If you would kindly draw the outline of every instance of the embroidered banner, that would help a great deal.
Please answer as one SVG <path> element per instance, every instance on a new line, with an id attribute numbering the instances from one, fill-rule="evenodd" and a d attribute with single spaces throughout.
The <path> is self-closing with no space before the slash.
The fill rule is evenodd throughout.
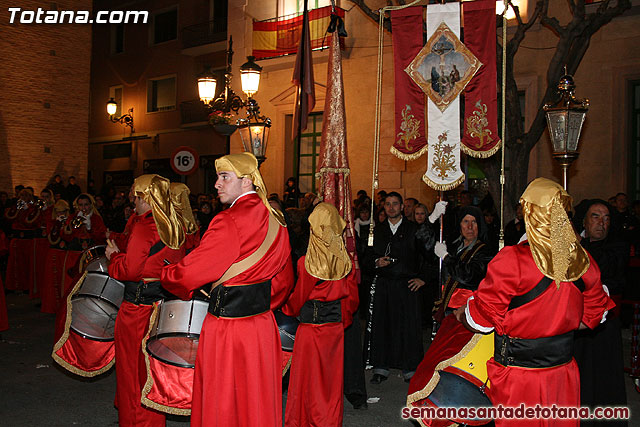
<path id="1" fill-rule="evenodd" d="M 460 168 L 460 129 L 459 94 L 481 65 L 459 40 L 460 28 L 460 5 L 456 3 L 429 5 L 427 11 L 427 30 L 428 42 L 415 59 L 405 71 L 414 79 L 427 95 L 428 128 L 427 139 L 428 143 L 427 170 L 422 178 L 425 183 L 436 190 L 443 191 L 451 190 L 464 182 L 465 177 Z"/>
<path id="2" fill-rule="evenodd" d="M 395 141 L 390 150 L 392 154 L 404 160 L 415 160 L 427 151 L 425 106 L 426 98 L 420 87 L 403 71 L 423 48 L 423 6 L 416 6 L 398 10 L 391 11 L 392 36 L 394 57 L 395 81 Z"/>
<path id="3" fill-rule="evenodd" d="M 303 14 L 290 15 L 253 23 L 253 55 L 258 59 L 276 57 L 296 53 L 298 47 L 303 21 Z M 324 47 L 329 47 L 330 41 L 327 31 L 331 18 L 331 6 L 321 8 L 308 11 L 311 46 L 313 50 Z M 336 13 L 339 17 L 344 19 L 346 10 L 336 7 Z M 341 47 L 344 42 L 341 37 Z"/>
<path id="4" fill-rule="evenodd" d="M 497 120 L 498 116 L 497 90 L 496 50 L 495 37 L 496 31 L 495 0 L 478 0 L 463 3 L 465 42 L 465 46 L 484 64 L 465 89 L 465 114 L 461 149 L 464 153 L 473 157 L 485 158 L 494 154 L 499 150 L 501 143 L 498 132 Z"/>

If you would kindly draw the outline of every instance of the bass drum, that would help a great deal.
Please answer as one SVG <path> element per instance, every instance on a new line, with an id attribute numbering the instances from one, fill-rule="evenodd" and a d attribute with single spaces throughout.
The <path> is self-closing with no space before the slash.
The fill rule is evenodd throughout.
<path id="1" fill-rule="evenodd" d="M 113 341 L 116 316 L 124 297 L 124 284 L 104 274 L 95 272 L 88 272 L 77 292 L 71 298 L 72 309 L 70 329 L 84 338 L 97 341 Z"/>
<path id="2" fill-rule="evenodd" d="M 159 305 L 159 311 L 156 322 L 152 326 L 146 349 L 150 355 L 165 363 L 184 368 L 194 368 L 200 333 L 208 308 L 208 303 L 201 300 L 194 299 L 189 301 L 176 300 L 164 301 Z"/>
<path id="3" fill-rule="evenodd" d="M 490 388 L 486 364 L 494 352 L 494 334 L 483 335 L 474 333 L 466 329 L 464 325 L 456 319 L 454 315 L 446 316 L 410 383 L 407 399 L 407 407 L 455 408 L 488 407 L 493 406 L 489 396 Z M 489 422 L 489 419 L 474 418 L 460 419 L 423 419 L 420 424 L 435 427 L 450 426 L 452 422 L 472 426 L 483 425 Z"/>

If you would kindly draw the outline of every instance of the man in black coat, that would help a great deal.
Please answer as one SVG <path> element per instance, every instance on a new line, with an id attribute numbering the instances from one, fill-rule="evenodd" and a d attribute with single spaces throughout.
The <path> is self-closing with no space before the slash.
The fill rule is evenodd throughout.
<path id="1" fill-rule="evenodd" d="M 365 344 L 366 360 L 374 367 L 371 383 L 378 384 L 387 379 L 391 368 L 401 369 L 406 382 L 410 379 L 423 357 L 422 336 L 422 328 L 420 312 L 420 299 L 417 291 L 424 285 L 426 277 L 422 254 L 423 246 L 416 237 L 417 225 L 403 216 L 403 200 L 401 195 L 396 192 L 390 192 L 386 197 L 384 204 L 387 219 L 374 228 L 374 246 L 368 249 L 364 267 L 373 269 L 376 277 L 374 281 L 373 310 L 371 317 L 372 326 L 370 336 L 370 343 Z"/>
<path id="2" fill-rule="evenodd" d="M 588 329 L 576 331 L 574 353 L 580 372 L 580 397 L 582 406 L 626 406 L 626 399 L 621 331 L 621 322 L 619 317 L 622 294 L 625 284 L 625 271 L 629 258 L 629 245 L 620 238 L 610 234 L 611 224 L 611 211 L 608 204 L 604 200 L 592 199 L 585 204 L 586 212 L 583 222 L 584 230 L 581 244 L 592 256 L 600 268 L 602 284 L 608 288 L 610 296 L 618 306 L 607 314 L 607 320 L 592 330 Z M 613 426 L 627 425 L 627 421 L 598 421 L 582 420 L 581 425 Z"/>

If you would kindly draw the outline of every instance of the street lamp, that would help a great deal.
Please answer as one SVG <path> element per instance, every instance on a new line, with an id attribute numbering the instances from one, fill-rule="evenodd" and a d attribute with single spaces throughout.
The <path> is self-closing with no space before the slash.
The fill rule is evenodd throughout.
<path id="1" fill-rule="evenodd" d="M 215 91 L 217 83 L 215 76 L 209 68 L 198 78 L 199 97 L 212 111 L 214 129 L 222 135 L 229 136 L 235 132 L 236 128 L 239 130 L 245 151 L 253 153 L 261 164 L 265 159 L 266 146 L 271 125 L 271 120 L 267 117 L 260 115 L 259 105 L 253 97 L 259 88 L 262 67 L 255 63 L 255 57 L 248 55 L 246 63 L 239 67 L 241 79 L 242 91 L 248 96 L 246 101 L 235 94 L 231 87 L 232 74 L 231 69 L 233 53 L 232 44 L 232 38 L 230 38 L 227 53 L 227 65 L 225 73 L 224 89 L 218 98 L 215 98 Z M 238 119 L 235 125 L 229 123 L 229 117 L 232 111 L 236 115 L 241 108 L 247 108 L 247 117 L 243 119 Z"/>
<path id="2" fill-rule="evenodd" d="M 133 111 L 133 107 L 128 110 L 128 113 L 116 118 L 115 115 L 118 105 L 112 96 L 107 103 L 107 112 L 109 115 L 109 119 L 114 123 L 120 123 L 131 128 L 131 134 L 135 133 L 134 126 Z"/>
<path id="3" fill-rule="evenodd" d="M 271 125 L 271 120 L 267 117 L 260 115 L 259 107 L 257 103 L 253 98 L 249 98 L 247 102 L 247 117 L 243 119 L 238 119 L 237 124 L 241 138 L 245 151 L 254 154 L 258 161 L 258 168 L 264 162 L 269 133 Z"/>
<path id="4" fill-rule="evenodd" d="M 565 68 L 565 74 L 560 80 L 557 87 L 560 94 L 559 100 L 555 103 L 545 104 L 543 108 L 546 115 L 551 142 L 553 150 L 553 156 L 560 165 L 563 171 L 563 186 L 566 191 L 568 188 L 568 170 L 572 162 L 579 157 L 578 144 L 581 131 L 589 105 L 588 99 L 580 100 L 576 99 L 574 95 L 575 84 L 572 76 L 568 75 Z"/>

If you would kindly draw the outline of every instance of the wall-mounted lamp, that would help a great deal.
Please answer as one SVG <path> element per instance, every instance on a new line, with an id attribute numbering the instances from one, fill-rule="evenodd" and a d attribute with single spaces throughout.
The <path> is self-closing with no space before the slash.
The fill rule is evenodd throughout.
<path id="1" fill-rule="evenodd" d="M 117 104 L 114 98 L 110 98 L 110 99 L 107 103 L 107 113 L 109 114 L 109 118 L 112 122 L 116 123 L 120 123 L 131 128 L 131 135 L 135 132 L 134 126 L 133 111 L 133 107 L 129 109 L 127 114 L 125 114 L 118 118 L 114 116 L 117 110 Z"/>

